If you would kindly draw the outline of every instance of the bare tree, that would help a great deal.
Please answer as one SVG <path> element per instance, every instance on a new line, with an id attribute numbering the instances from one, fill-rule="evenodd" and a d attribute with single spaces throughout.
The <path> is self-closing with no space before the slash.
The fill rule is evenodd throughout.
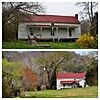
<path id="1" fill-rule="evenodd" d="M 98 2 L 77 2 L 75 5 L 80 7 L 83 8 L 81 12 L 80 10 L 80 15 L 82 20 L 81 23 L 82 30 L 82 34 L 85 33 L 90 32 L 91 34 L 91 35 L 95 36 L 95 34 L 98 34 L 97 29 L 98 25 L 96 24 L 99 24 L 95 22 L 99 19 L 95 18 L 97 19 L 94 18 L 95 14 L 94 16 L 95 12 L 97 12 L 98 4 Z"/>
<path id="2" fill-rule="evenodd" d="M 37 60 L 38 67 L 39 66 L 41 66 L 39 67 L 43 69 L 46 71 L 48 78 L 48 82 L 50 90 L 51 89 L 55 89 L 56 87 L 56 75 L 58 68 L 59 70 L 64 63 L 65 65 L 64 61 L 65 62 L 73 55 L 69 52 L 48 52 L 44 53 L 40 56 L 39 57 Z"/>
<path id="3" fill-rule="evenodd" d="M 44 8 L 41 3 L 35 2 L 3 2 L 2 5 L 2 24 L 3 28 L 2 26 L 3 32 L 3 40 L 7 41 L 5 40 L 9 39 L 8 40 L 11 38 L 14 39 L 12 38 L 17 38 L 18 28 L 18 22 L 21 20 L 23 20 L 23 17 L 26 17 L 30 15 L 31 14 L 36 14 L 40 12 L 44 12 L 45 9 Z M 10 33 L 10 38 L 9 36 Z M 12 34 L 14 35 L 11 35 Z"/>
<path id="4" fill-rule="evenodd" d="M 23 14 L 25 16 L 27 16 L 27 14 L 35 14 L 40 12 L 44 12 L 44 9 L 40 3 L 36 2 L 4 2 L 2 3 L 2 7 L 3 21 L 5 23 L 10 22 L 10 21 L 15 19 L 16 18 L 23 18 Z"/>
<path id="5" fill-rule="evenodd" d="M 93 86 L 94 85 L 98 85 L 98 52 L 96 51 L 91 51 L 93 52 L 89 52 L 88 56 L 91 58 L 92 62 L 91 61 L 90 66 L 87 70 L 86 76 L 86 80 L 87 84 Z"/>
<path id="6" fill-rule="evenodd" d="M 89 19 L 90 23 L 92 23 L 92 19 L 94 15 L 95 9 L 97 8 L 98 2 L 77 2 L 75 5 L 83 8 L 81 12 L 80 10 L 80 14 L 82 14 L 82 12 L 85 16 L 86 17 Z"/>

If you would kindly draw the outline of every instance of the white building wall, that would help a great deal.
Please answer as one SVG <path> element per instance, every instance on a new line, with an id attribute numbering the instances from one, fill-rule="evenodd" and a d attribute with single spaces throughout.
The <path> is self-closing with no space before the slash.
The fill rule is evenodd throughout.
<path id="1" fill-rule="evenodd" d="M 54 38 L 67 38 L 65 39 L 70 38 L 78 38 L 81 33 L 80 25 L 78 24 L 67 24 L 57 23 L 53 25 L 58 25 L 58 26 L 59 27 L 59 25 L 65 25 L 67 27 L 63 29 L 60 28 L 58 28 L 58 32 L 57 31 L 56 29 Z M 26 23 L 22 22 L 24 23 L 19 23 L 18 32 L 18 39 L 28 39 L 28 34 L 30 34 L 30 32 L 27 26 L 28 25 L 51 25 L 51 23 Z M 49 29 L 46 28 L 42 28 L 42 34 L 41 38 L 53 38 L 53 36 L 51 36 L 51 29 L 47 28 Z M 74 27 L 78 27 L 76 28 L 72 31 L 72 35 L 73 36 L 69 37 L 69 33 L 68 26 L 69 28 L 73 26 Z M 41 34 L 41 31 L 39 30 L 34 33 L 38 34 Z M 31 35 L 31 37 L 35 38 L 34 37 L 34 36 Z"/>
<path id="2" fill-rule="evenodd" d="M 80 25 L 79 27 L 74 29 L 73 37 L 76 38 L 78 38 L 81 34 L 81 30 Z"/>
<path id="3" fill-rule="evenodd" d="M 25 24 L 26 23 L 20 23 L 18 29 L 18 39 L 28 39 L 28 34 L 30 34 L 30 32 Z"/>
<path id="4" fill-rule="evenodd" d="M 80 86 L 84 87 L 85 83 L 85 80 L 83 78 L 79 83 Z"/>

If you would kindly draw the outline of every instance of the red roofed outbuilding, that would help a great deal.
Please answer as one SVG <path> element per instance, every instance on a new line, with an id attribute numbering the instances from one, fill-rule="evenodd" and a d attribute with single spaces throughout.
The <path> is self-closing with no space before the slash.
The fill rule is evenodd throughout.
<path id="1" fill-rule="evenodd" d="M 58 73 L 57 75 L 56 73 L 57 85 L 57 89 L 68 88 L 73 88 L 80 87 L 84 87 L 85 85 L 85 73 Z"/>

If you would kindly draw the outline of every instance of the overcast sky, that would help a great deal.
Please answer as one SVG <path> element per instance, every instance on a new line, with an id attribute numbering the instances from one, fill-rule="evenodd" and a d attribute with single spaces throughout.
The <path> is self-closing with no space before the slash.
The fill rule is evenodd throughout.
<path id="1" fill-rule="evenodd" d="M 85 55 L 89 53 L 90 52 L 92 51 L 73 51 L 76 53 L 81 55 Z"/>
<path id="2" fill-rule="evenodd" d="M 46 14 L 53 15 L 60 15 L 71 16 L 75 16 L 75 14 L 80 14 L 78 13 L 84 9 L 82 7 L 78 7 L 74 5 L 78 2 L 42 2 L 42 4 L 46 9 Z M 80 21 L 80 17 L 79 15 L 79 19 Z M 94 10 L 97 11 L 97 9 Z"/>
<path id="3" fill-rule="evenodd" d="M 53 15 L 51 14 L 56 15 L 62 15 L 69 16 L 73 16 L 78 13 L 79 13 L 80 9 L 79 8 L 75 6 L 75 2 L 43 2 L 43 4 L 46 8 L 47 15 L 48 14 L 49 14 Z"/>

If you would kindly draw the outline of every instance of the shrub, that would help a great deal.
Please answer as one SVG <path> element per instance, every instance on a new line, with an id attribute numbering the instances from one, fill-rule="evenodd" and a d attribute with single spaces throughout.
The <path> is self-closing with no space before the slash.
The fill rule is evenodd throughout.
<path id="1" fill-rule="evenodd" d="M 85 34 L 87 33 L 84 34 L 79 37 L 80 38 L 76 40 L 76 43 L 80 46 L 86 48 L 97 48 L 97 39 L 95 39 L 96 37 L 91 36 L 89 33 Z"/>
<path id="2" fill-rule="evenodd" d="M 40 91 L 41 91 L 41 86 L 37 86 L 37 90 Z"/>
<path id="3" fill-rule="evenodd" d="M 22 87 L 19 87 L 15 85 L 14 87 L 14 84 L 12 82 L 13 79 L 11 75 L 10 77 L 9 74 L 4 72 L 3 70 L 2 81 L 2 97 L 5 98 L 11 98 L 19 96 L 23 96 L 24 95 L 24 91 Z"/>
<path id="4" fill-rule="evenodd" d="M 93 66 L 93 67 L 87 70 L 86 77 L 86 83 L 90 86 L 94 86 L 92 85 L 98 86 L 98 67 L 97 66 Z"/>
<path id="5" fill-rule="evenodd" d="M 94 39 L 95 39 L 95 48 L 98 48 L 98 34 L 97 34 Z"/>
<path id="6" fill-rule="evenodd" d="M 3 98 L 7 98 L 14 97 L 14 93 L 13 95 L 12 90 L 11 78 L 7 76 L 7 74 L 3 72 L 2 79 L 2 96 Z"/>

